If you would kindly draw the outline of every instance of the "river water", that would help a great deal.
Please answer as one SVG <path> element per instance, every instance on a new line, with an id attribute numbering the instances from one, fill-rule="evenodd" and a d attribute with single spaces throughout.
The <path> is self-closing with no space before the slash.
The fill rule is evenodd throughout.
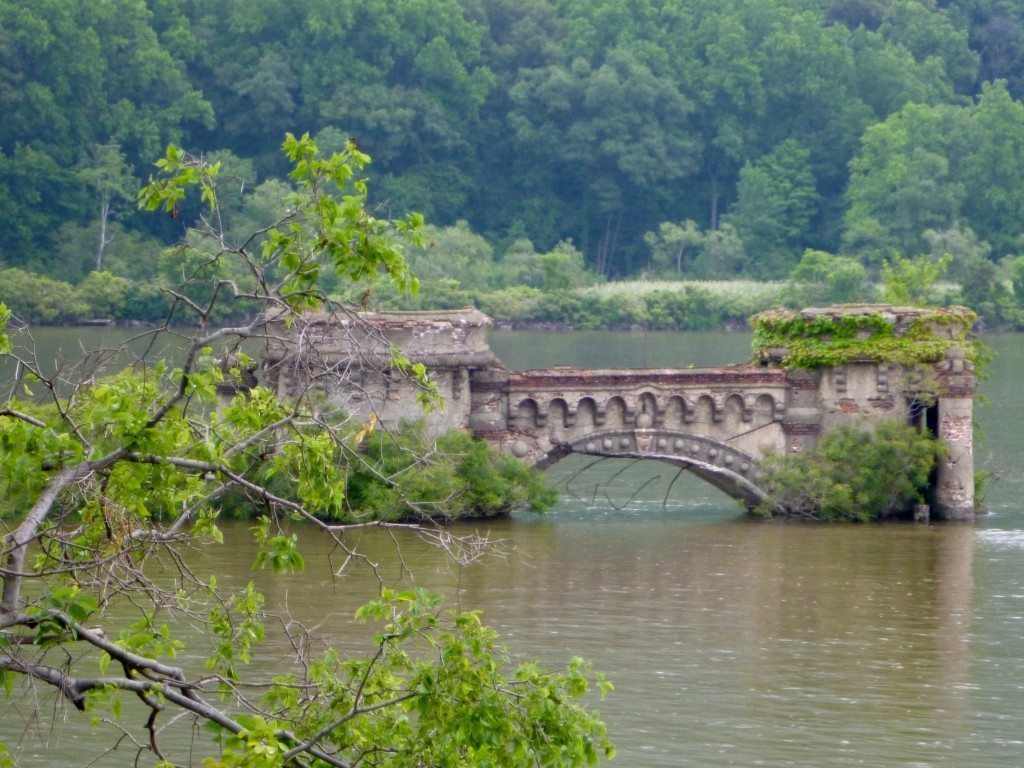
<path id="1" fill-rule="evenodd" d="M 576 654 L 589 659 L 615 683 L 616 691 L 598 705 L 620 752 L 615 764 L 626 766 L 1024 766 L 1024 481 L 1020 424 L 1024 423 L 1024 336 L 1000 335 L 986 338 L 998 355 L 983 389 L 990 403 L 978 413 L 981 463 L 997 476 L 989 491 L 989 514 L 975 525 L 813 525 L 750 520 L 731 500 L 700 482 L 655 463 L 565 460 L 548 471 L 564 491 L 558 507 L 542 516 L 527 514 L 456 530 L 483 532 L 496 541 L 494 556 L 462 568 L 413 536 L 400 536 L 401 565 L 392 538 L 365 531 L 359 542 L 387 583 L 407 583 L 410 570 L 417 583 L 440 591 L 461 608 L 480 608 L 517 656 L 538 658 L 555 667 Z M 492 348 L 513 369 L 563 364 L 610 367 L 707 365 L 743 361 L 750 351 L 746 334 L 494 333 Z M 362 641 L 346 618 L 380 583 L 368 569 L 355 566 L 336 576 L 339 560 L 317 536 L 302 537 L 307 569 L 302 575 L 274 578 L 255 574 L 270 602 L 307 621 L 325 620 L 324 630 L 349 649 Z M 0 725 L 0 738 L 19 743 L 23 766 L 84 765 L 110 741 L 89 736 L 83 715 L 58 713 L 44 709 L 42 729 L 23 735 L 13 714 Z M 227 585 L 251 580 L 252 549 L 242 524 L 226 526 L 228 545 L 203 552 L 203 562 Z M 256 663 L 273 670 L 287 649 L 271 641 Z M 41 346 L 71 339 L 67 330 L 40 339 Z M 102 765 L 126 765 L 124 752 Z"/>

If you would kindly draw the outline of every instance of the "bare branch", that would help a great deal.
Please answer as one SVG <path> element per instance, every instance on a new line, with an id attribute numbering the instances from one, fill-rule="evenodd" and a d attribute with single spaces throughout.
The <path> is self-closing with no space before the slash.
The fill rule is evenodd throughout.
<path id="1" fill-rule="evenodd" d="M 35 537 L 40 526 L 46 518 L 55 502 L 66 486 L 78 477 L 81 465 L 60 471 L 49 482 L 24 520 L 14 532 L 5 537 L 5 544 L 9 543 L 12 547 L 6 566 L 14 575 L 23 572 L 27 546 Z M 0 597 L 0 616 L 13 613 L 17 610 L 22 579 L 20 575 L 4 576 L 2 597 Z"/>
<path id="2" fill-rule="evenodd" d="M 45 428 L 45 423 L 35 418 L 23 413 L 14 410 L 10 408 L 3 409 L 0 409 L 0 417 L 6 416 L 21 420 L 40 428 Z"/>

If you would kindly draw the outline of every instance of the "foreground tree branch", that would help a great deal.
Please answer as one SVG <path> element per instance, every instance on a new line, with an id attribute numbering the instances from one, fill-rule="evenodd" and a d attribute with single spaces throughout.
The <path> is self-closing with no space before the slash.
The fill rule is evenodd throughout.
<path id="1" fill-rule="evenodd" d="M 433 525 L 349 516 L 345 479 L 357 470 L 395 491 L 407 470 L 382 471 L 359 447 L 374 428 L 333 412 L 308 390 L 283 400 L 265 388 L 240 385 L 252 363 L 246 351 L 268 337 L 268 316 L 302 334 L 306 309 L 346 310 L 328 303 L 318 287 L 321 276 L 330 271 L 346 282 L 384 277 L 407 291 L 417 286 L 402 257 L 402 241 L 416 241 L 421 220 L 379 221 L 366 208 L 366 184 L 357 176 L 368 160 L 353 144 L 325 159 L 307 136 L 285 141 L 295 187 L 287 202 L 289 214 L 233 246 L 223 232 L 216 191 L 218 167 L 170 146 L 140 198 L 140 206 L 178 216 L 187 192 L 198 191 L 204 210 L 175 251 L 185 280 L 168 289 L 175 302 L 164 324 L 131 340 L 147 350 L 130 357 L 127 344 L 48 378 L 27 337 L 19 337 L 18 378 L 0 405 L 0 523 L 6 527 L 0 550 L 0 679 L 13 691 L 47 687 L 76 709 L 117 724 L 120 696 L 135 697 L 142 707 L 141 723 L 117 725 L 111 740 L 151 754 L 160 767 L 195 763 L 160 742 L 167 724 L 182 719 L 214 731 L 204 766 L 308 766 L 585 765 L 613 752 L 599 719 L 579 703 L 593 682 L 588 666 L 576 659 L 557 673 L 514 662 L 474 613 L 445 613 L 429 593 L 385 589 L 355 616 L 376 631 L 364 654 L 347 657 L 295 622 L 279 622 L 295 654 L 272 679 L 252 673 L 247 666 L 273 623 L 273 609 L 251 583 L 230 593 L 186 555 L 189 547 L 212 546 L 222 539 L 216 522 L 224 503 L 248 503 L 265 513 L 252 529 L 258 548 L 254 565 L 279 572 L 301 569 L 297 529 L 330 536 L 350 561 L 362 556 L 345 541 L 346 532 L 371 525 L 413 529 L 434 540 L 460 561 L 478 556 L 489 544 L 482 538 L 461 539 Z M 176 661 L 185 644 L 175 628 L 185 622 L 203 628 L 209 639 L 198 671 Z M 220 326 L 222 306 L 243 301 L 249 319 Z M 0 356 L 15 353 L 4 328 L 10 314 L 0 305 Z M 406 497 L 402 503 L 428 521 L 433 503 Z M 230 403 L 218 398 L 218 386 L 239 390 Z M 189 335 L 173 329 L 186 320 L 195 331 Z"/>

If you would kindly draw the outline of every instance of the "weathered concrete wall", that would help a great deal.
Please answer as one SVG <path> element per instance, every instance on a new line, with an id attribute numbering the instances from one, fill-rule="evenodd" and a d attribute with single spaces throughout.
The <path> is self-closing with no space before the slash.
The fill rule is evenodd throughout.
<path id="1" fill-rule="evenodd" d="M 826 431 L 839 424 L 847 424 L 853 421 L 860 421 L 867 425 L 873 425 L 886 419 L 904 421 L 908 419 L 908 407 L 905 398 L 897 398 L 890 385 L 901 376 L 899 371 L 886 364 L 870 362 L 854 362 L 832 368 L 822 370 L 819 386 L 819 396 L 823 410 L 822 419 L 822 429 Z"/>
<path id="2" fill-rule="evenodd" d="M 846 305 L 797 311 L 779 310 L 763 313 L 752 320 L 756 328 L 759 318 L 766 318 L 767 341 L 757 352 L 763 365 L 786 366 L 789 350 L 783 345 L 777 346 L 771 328 L 791 322 L 807 332 L 801 339 L 814 341 L 823 357 L 851 349 L 849 337 L 832 346 L 826 334 L 836 332 L 843 322 L 885 321 L 889 334 L 879 334 L 890 343 L 890 352 L 904 338 L 907 342 L 897 355 L 872 355 L 872 344 L 877 325 L 861 325 L 854 338 L 860 357 L 847 356 L 848 363 L 789 369 L 790 404 L 782 423 L 789 451 L 808 450 L 822 435 L 842 424 L 868 429 L 885 420 L 916 424 L 920 429 L 929 429 L 948 451 L 938 468 L 930 500 L 934 516 L 947 519 L 970 519 L 975 513 L 972 431 L 973 399 L 977 384 L 973 368 L 961 346 L 975 316 L 966 308 L 932 309 L 878 305 Z M 885 360 L 905 358 L 916 344 L 926 362 L 898 365 Z M 816 336 L 816 327 L 830 329 Z"/>
<path id="3" fill-rule="evenodd" d="M 787 388 L 787 408 L 782 421 L 782 429 L 784 436 L 784 451 L 795 453 L 811 449 L 816 443 L 822 428 L 822 417 L 819 393 L 820 373 L 813 371 L 786 371 Z"/>

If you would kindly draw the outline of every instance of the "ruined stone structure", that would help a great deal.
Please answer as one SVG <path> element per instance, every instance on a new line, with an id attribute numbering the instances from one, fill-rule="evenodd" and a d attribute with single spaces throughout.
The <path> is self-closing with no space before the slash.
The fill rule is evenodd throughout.
<path id="1" fill-rule="evenodd" d="M 962 349 L 951 340 L 938 363 L 903 365 L 867 358 L 812 368 L 782 367 L 786 349 L 763 350 L 759 361 L 747 365 L 696 369 L 592 370 L 562 367 L 512 373 L 490 352 L 486 338 L 491 319 L 474 309 L 449 312 L 361 313 L 358 318 L 314 318 L 297 337 L 281 329 L 281 341 L 269 345 L 264 359 L 270 383 L 283 393 L 311 384 L 324 390 L 326 398 L 363 417 L 372 412 L 385 423 L 404 418 L 425 418 L 431 431 L 464 428 L 522 459 L 544 468 L 570 453 L 658 459 L 683 467 L 751 507 L 763 500 L 758 463 L 767 453 L 797 452 L 812 448 L 822 433 L 840 424 L 872 425 L 883 419 L 897 419 L 931 430 L 948 449 L 936 475 L 931 503 L 936 517 L 966 520 L 974 516 L 972 411 L 975 377 Z M 388 361 L 392 346 L 413 363 L 424 363 L 445 399 L 444 409 L 423 415 L 415 404 L 413 384 L 392 374 Z M 806 310 L 808 318 L 884 314 L 901 333 L 919 317 L 921 310 L 869 306 Z M 952 340 L 955 328 L 939 325 L 933 331 Z"/>
<path id="2" fill-rule="evenodd" d="M 266 383 L 282 395 L 311 388 L 320 390 L 328 401 L 364 421 L 372 414 L 384 423 L 395 423 L 402 419 L 425 421 L 428 432 L 435 434 L 466 427 L 470 411 L 472 374 L 502 364 L 488 347 L 487 335 L 492 322 L 489 317 L 474 309 L 452 311 L 315 314 L 307 316 L 299 328 L 287 328 L 279 322 L 270 323 L 270 340 L 263 354 Z M 398 368 L 405 363 L 425 366 L 445 405 L 425 413 L 416 400 L 421 388 Z M 406 359 L 396 363 L 395 353 Z"/>

